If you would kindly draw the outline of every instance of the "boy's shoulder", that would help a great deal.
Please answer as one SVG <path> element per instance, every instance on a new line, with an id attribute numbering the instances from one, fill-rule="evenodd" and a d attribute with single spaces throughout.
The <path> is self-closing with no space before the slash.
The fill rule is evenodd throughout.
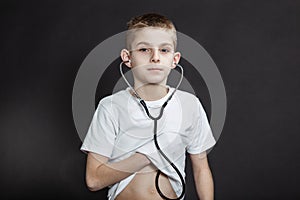
<path id="1" fill-rule="evenodd" d="M 179 97 L 180 100 L 190 103 L 197 103 L 197 101 L 199 101 L 198 97 L 192 93 L 190 93 L 190 92 L 177 89 L 178 90 L 174 93 Z"/>
<path id="2" fill-rule="evenodd" d="M 112 104 L 121 104 L 125 102 L 128 98 L 128 94 L 127 89 L 123 89 L 121 90 L 120 90 L 113 94 L 108 95 L 104 97 L 99 101 L 99 105 L 104 106 L 104 107 Z"/>

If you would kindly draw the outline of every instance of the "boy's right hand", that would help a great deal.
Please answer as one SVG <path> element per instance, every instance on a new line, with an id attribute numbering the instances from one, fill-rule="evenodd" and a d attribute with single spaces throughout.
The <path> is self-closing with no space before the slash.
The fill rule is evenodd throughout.
<path id="1" fill-rule="evenodd" d="M 170 164 L 163 158 L 163 157 L 157 149 L 155 145 L 153 139 L 137 149 L 136 152 L 142 154 L 146 156 L 148 160 L 150 160 L 152 164 L 156 166 L 156 167 L 160 169 Z"/>

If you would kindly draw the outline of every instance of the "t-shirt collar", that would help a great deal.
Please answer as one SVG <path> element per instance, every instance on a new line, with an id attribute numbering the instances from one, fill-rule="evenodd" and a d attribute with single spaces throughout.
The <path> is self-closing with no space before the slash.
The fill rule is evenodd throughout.
<path id="1" fill-rule="evenodd" d="M 173 88 L 168 85 L 165 86 L 168 88 L 168 92 L 165 96 L 160 99 L 152 101 L 145 101 L 146 105 L 151 108 L 154 108 L 161 107 L 163 104 L 169 97 L 172 93 L 174 89 L 175 88 Z M 127 86 L 126 90 L 131 97 L 135 98 L 137 97 L 132 96 L 130 93 L 130 88 L 128 87 Z"/>

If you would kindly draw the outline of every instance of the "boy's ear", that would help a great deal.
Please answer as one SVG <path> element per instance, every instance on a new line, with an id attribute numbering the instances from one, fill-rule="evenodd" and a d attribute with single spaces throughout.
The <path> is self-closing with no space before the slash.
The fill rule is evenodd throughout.
<path id="1" fill-rule="evenodd" d="M 122 49 L 120 55 L 123 62 L 130 68 L 132 67 L 130 59 L 130 54 L 128 50 L 126 49 Z"/>
<path id="2" fill-rule="evenodd" d="M 173 60 L 172 69 L 176 67 L 176 64 L 178 64 L 180 60 L 181 56 L 181 53 L 179 52 L 175 52 L 174 55 Z"/>

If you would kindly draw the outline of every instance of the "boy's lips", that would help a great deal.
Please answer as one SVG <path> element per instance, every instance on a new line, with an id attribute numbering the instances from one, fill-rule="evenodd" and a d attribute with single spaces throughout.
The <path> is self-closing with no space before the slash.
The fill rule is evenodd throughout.
<path id="1" fill-rule="evenodd" d="M 163 71 L 163 69 L 161 68 L 156 67 L 152 67 L 147 70 L 154 71 Z"/>

